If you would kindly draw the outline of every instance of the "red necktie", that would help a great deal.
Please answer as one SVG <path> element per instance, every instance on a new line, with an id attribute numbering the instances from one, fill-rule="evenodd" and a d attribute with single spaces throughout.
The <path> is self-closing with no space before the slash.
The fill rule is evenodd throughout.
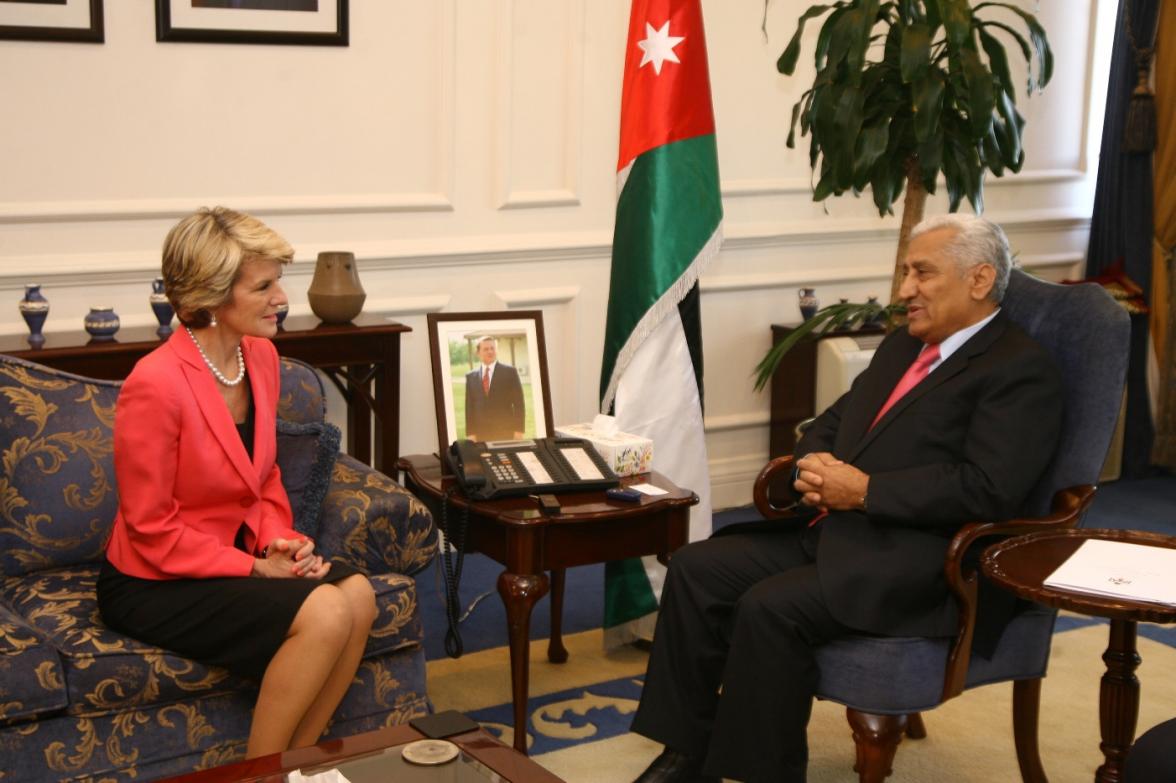
<path id="1" fill-rule="evenodd" d="M 925 347 L 901 378 L 871 424 L 871 430 L 891 407 L 922 381 L 928 374 L 932 364 L 939 359 L 940 353 L 939 344 Z"/>
<path id="2" fill-rule="evenodd" d="M 490 372 L 488 368 L 484 368 L 482 378 L 482 389 L 484 394 L 488 395 L 489 390 L 490 386 Z"/>

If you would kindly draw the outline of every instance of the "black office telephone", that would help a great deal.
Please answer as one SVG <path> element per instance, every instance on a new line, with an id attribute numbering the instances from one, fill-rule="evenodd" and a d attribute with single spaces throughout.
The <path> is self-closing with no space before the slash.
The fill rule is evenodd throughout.
<path id="1" fill-rule="evenodd" d="M 538 492 L 549 493 L 601 489 L 616 486 L 620 481 L 587 439 L 550 437 L 530 440 L 478 442 L 467 440 L 454 441 L 449 450 L 447 460 L 466 496 L 476 499 L 526 495 Z"/>

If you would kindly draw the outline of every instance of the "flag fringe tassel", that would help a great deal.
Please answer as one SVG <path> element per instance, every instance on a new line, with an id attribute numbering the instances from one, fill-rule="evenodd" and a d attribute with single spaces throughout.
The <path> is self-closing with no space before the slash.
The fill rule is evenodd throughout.
<path id="1" fill-rule="evenodd" d="M 661 322 L 678 306 L 698 280 L 703 266 L 717 255 L 722 243 L 722 223 L 720 222 L 711 236 L 698 253 L 690 265 L 668 290 L 646 312 L 636 325 L 619 352 L 601 404 L 601 412 L 607 414 L 613 402 L 620 379 L 640 347 Z"/>

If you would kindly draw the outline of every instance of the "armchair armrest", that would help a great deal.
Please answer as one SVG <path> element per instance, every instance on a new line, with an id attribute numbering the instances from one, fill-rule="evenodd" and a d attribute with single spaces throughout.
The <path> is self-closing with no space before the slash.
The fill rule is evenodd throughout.
<path id="1" fill-rule="evenodd" d="M 944 574 L 949 588 L 956 600 L 959 610 L 959 619 L 956 636 L 949 655 L 945 676 L 943 700 L 959 695 L 964 688 L 969 665 L 977 611 L 978 575 L 975 567 L 965 568 L 965 555 L 973 544 L 980 539 L 993 536 L 1007 537 L 1050 529 L 1075 527 L 1092 501 L 1096 490 L 1093 485 L 1079 485 L 1061 490 L 1054 494 L 1051 514 L 1042 517 L 1015 519 L 997 523 L 973 522 L 962 527 L 951 540 L 945 560 Z"/>
<path id="2" fill-rule="evenodd" d="M 770 492 L 773 485 L 782 480 L 789 480 L 794 467 L 792 455 L 785 455 L 774 459 L 767 464 L 756 478 L 753 489 L 753 501 L 758 512 L 765 518 L 777 518 L 789 515 L 794 505 L 781 506 L 774 505 L 770 496 Z M 790 489 L 791 481 L 787 481 Z"/>
<path id="3" fill-rule="evenodd" d="M 437 532 L 430 511 L 409 492 L 390 478 L 345 454 L 339 454 L 334 467 L 330 487 L 324 501 L 317 545 L 330 559 L 340 561 L 361 569 L 370 575 L 386 573 L 413 574 L 429 563 L 437 553 Z"/>

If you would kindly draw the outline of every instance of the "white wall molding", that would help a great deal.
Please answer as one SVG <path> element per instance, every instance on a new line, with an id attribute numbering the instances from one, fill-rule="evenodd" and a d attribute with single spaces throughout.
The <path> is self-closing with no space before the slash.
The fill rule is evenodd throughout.
<path id="1" fill-rule="evenodd" d="M 726 432 L 768 426 L 770 422 L 770 414 L 765 410 L 745 413 L 704 417 L 704 430 L 708 433 Z"/>
<path id="2" fill-rule="evenodd" d="M 502 290 L 495 291 L 495 296 L 508 308 L 542 307 L 543 306 L 568 304 L 577 298 L 581 290 L 581 286 L 548 287 L 547 288 Z"/>
<path id="3" fill-rule="evenodd" d="M 792 178 L 734 179 L 721 182 L 721 192 L 723 197 L 745 198 L 750 197 L 804 194 L 811 193 L 815 181 L 805 177 L 790 177 Z M 1087 176 L 1084 158 L 1076 168 L 1025 170 L 1018 174 L 1009 174 L 1001 177 L 989 176 L 985 178 L 985 188 L 1066 183 L 1080 181 Z M 938 179 L 940 186 L 945 183 L 941 175 Z"/>
<path id="4" fill-rule="evenodd" d="M 567 18 L 561 45 L 551 47 L 553 51 L 563 53 L 564 86 L 557 96 L 551 96 L 546 105 L 561 105 L 561 169 L 553 187 L 525 189 L 514 187 L 513 170 L 517 162 L 513 153 L 516 127 L 515 53 L 519 43 L 515 31 L 515 19 L 518 0 L 504 0 L 498 6 L 496 21 L 496 39 L 495 88 L 497 92 L 495 107 L 495 165 L 496 205 L 499 210 L 530 208 L 580 206 L 580 171 L 582 164 L 582 108 L 584 101 L 584 58 L 585 0 L 570 0 L 566 6 Z"/>
<path id="5" fill-rule="evenodd" d="M 345 248 L 355 253 L 363 272 L 401 269 L 555 262 L 586 259 L 607 260 L 611 251 L 611 237 L 603 231 L 488 236 L 442 237 L 403 241 L 349 242 L 345 240 L 299 244 L 295 267 L 287 272 L 297 274 L 309 268 L 321 250 Z M 41 283 L 100 284 L 137 283 L 156 274 L 159 262 L 158 247 L 125 253 L 87 253 L 8 256 L 0 264 L 0 290 L 22 287 L 33 278 Z M 894 240 L 897 236 L 897 220 L 832 219 L 788 224 L 742 224 L 724 237 L 723 250 L 729 252 L 821 244 L 844 245 Z M 888 265 L 821 269 L 791 267 L 788 271 L 761 275 L 702 277 L 702 290 L 743 290 L 765 286 L 834 282 L 889 277 Z M 1087 231 L 1090 217 L 1066 210 L 1022 210 L 992 217 L 1014 236 L 1024 233 Z M 1022 264 L 1030 265 L 1028 256 L 1022 256 Z"/>

